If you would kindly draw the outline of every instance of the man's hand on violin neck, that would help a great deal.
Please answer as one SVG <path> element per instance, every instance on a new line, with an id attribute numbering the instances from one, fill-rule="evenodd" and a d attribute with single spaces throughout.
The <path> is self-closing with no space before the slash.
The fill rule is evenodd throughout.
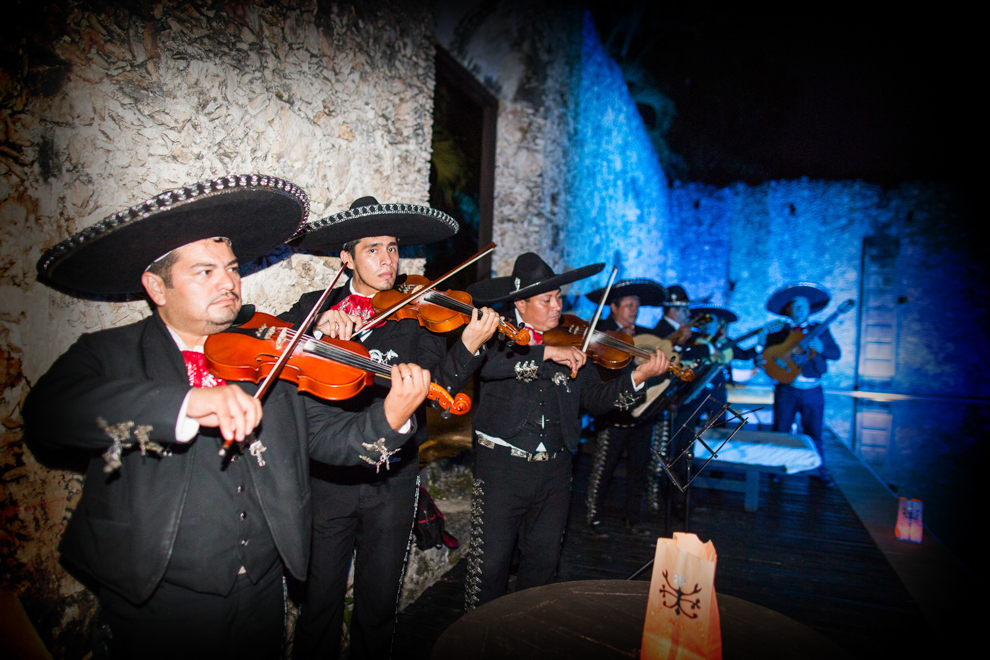
<path id="1" fill-rule="evenodd" d="M 210 388 L 193 388 L 187 399 L 186 416 L 194 420 L 204 427 L 219 427 L 223 439 L 240 442 L 255 429 L 262 419 L 262 407 L 260 402 L 247 394 L 235 384 Z"/>
<path id="2" fill-rule="evenodd" d="M 465 328 L 461 336 L 461 340 L 470 353 L 475 354 L 485 342 L 492 337 L 498 328 L 500 320 L 500 316 L 490 308 L 484 307 L 474 311 L 471 316 L 471 320 Z"/>
<path id="3" fill-rule="evenodd" d="M 395 365 L 391 367 L 391 388 L 384 401 L 384 411 L 387 419 L 393 430 L 399 430 L 410 418 L 427 397 L 431 381 L 429 371 L 413 363 Z"/>
<path id="4" fill-rule="evenodd" d="M 586 363 L 587 357 L 580 349 L 574 346 L 554 346 L 544 345 L 544 361 L 549 360 L 566 366 L 570 368 L 572 374 L 575 374 Z"/>
<path id="5" fill-rule="evenodd" d="M 665 373 L 670 365 L 670 361 L 660 349 L 649 360 L 635 369 L 632 375 L 633 381 L 636 386 L 655 376 Z"/>
<path id="6" fill-rule="evenodd" d="M 325 337 L 344 340 L 350 340 L 355 326 L 363 321 L 359 317 L 348 315 L 339 310 L 327 310 L 319 316 L 315 326 Z"/>

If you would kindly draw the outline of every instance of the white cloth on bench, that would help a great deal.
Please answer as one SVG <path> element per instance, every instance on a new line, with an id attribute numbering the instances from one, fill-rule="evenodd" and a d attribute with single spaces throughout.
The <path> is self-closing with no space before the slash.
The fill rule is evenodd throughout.
<path id="1" fill-rule="evenodd" d="M 777 466 L 783 467 L 788 474 L 815 469 L 821 465 L 822 461 L 811 438 L 806 435 L 793 435 L 779 432 L 739 430 L 726 445 L 719 449 L 719 444 L 732 433 L 732 429 L 722 428 L 711 428 L 701 436 L 717 453 L 716 460 L 725 462 L 752 465 Z M 696 459 L 707 460 L 711 455 L 702 443 L 696 441 L 694 451 Z"/>

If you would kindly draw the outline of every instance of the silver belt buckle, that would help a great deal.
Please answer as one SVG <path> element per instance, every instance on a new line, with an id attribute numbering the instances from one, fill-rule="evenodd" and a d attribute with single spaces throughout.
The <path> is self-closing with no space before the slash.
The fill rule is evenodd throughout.
<path id="1" fill-rule="evenodd" d="M 545 451 L 540 452 L 536 452 L 531 455 L 528 460 L 531 462 L 545 462 L 549 460 L 549 454 Z"/>
<path id="2" fill-rule="evenodd" d="M 511 446 L 510 451 L 510 456 L 515 457 L 524 458 L 528 458 L 528 454 L 524 451 Z"/>
<path id="3" fill-rule="evenodd" d="M 495 443 L 492 441 L 482 437 L 478 435 L 478 441 L 481 446 L 491 449 L 495 449 Z"/>

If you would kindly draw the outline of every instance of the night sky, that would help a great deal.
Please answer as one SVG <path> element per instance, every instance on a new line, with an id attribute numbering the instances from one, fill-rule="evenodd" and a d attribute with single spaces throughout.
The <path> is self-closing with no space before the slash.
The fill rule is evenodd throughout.
<path id="1" fill-rule="evenodd" d="M 859 179 L 889 185 L 911 180 L 953 180 L 967 182 L 974 177 L 970 169 L 982 147 L 976 129 L 976 24 L 974 16 L 936 3 L 908 14 L 906 4 L 890 14 L 866 5 L 794 4 L 791 12 L 735 5 L 717 8 L 696 2 L 643 3 L 626 0 L 592 2 L 593 13 L 614 58 L 621 59 L 628 25 L 636 25 L 625 58 L 638 60 L 655 78 L 659 90 L 674 100 L 677 115 L 667 135 L 669 146 L 686 160 L 686 179 L 721 185 L 740 180 L 751 183 L 804 176 L 827 179 Z"/>

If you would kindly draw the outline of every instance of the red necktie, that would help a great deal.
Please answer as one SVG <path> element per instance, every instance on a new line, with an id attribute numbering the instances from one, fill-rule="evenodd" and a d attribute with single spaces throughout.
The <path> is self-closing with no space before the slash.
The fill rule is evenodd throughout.
<path id="1" fill-rule="evenodd" d="M 189 382 L 192 387 L 203 388 L 222 386 L 227 384 L 225 380 L 215 377 L 207 368 L 204 354 L 196 351 L 182 351 L 183 358 L 186 366 Z"/>

